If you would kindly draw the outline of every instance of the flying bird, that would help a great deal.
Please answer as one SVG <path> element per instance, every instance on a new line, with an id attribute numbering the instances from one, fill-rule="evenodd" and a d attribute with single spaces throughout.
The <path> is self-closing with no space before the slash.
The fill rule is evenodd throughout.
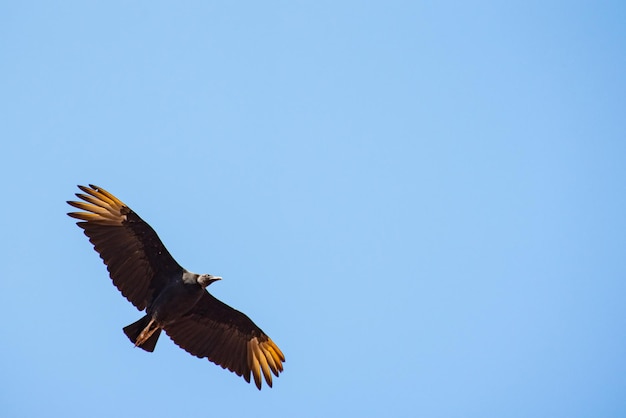
<path id="1" fill-rule="evenodd" d="M 113 283 L 126 298 L 140 311 L 146 310 L 146 315 L 122 329 L 128 338 L 137 346 L 149 352 L 153 352 L 162 329 L 179 346 L 191 354 L 200 358 L 207 358 L 212 362 L 241 376 L 249 383 L 252 375 L 258 390 L 262 385 L 261 373 L 268 386 L 272 387 L 272 373 L 277 377 L 283 370 L 284 355 L 275 343 L 247 316 L 222 302 L 210 294 L 206 288 L 222 278 L 208 274 L 195 274 L 181 267 L 170 254 L 154 230 L 123 202 L 102 188 L 92 185 L 78 186 L 83 193 L 75 193 L 81 201 L 67 201 L 69 205 L 84 211 L 67 213 L 70 217 L 78 219 L 77 225 L 82 229 L 106 265 Z"/>

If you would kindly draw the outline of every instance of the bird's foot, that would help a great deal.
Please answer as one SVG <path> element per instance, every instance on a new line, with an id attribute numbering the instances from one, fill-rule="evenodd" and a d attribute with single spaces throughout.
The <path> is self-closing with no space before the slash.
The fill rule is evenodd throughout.
<path id="1" fill-rule="evenodd" d="M 155 319 L 151 319 L 147 326 L 143 329 L 137 338 L 135 342 L 135 347 L 140 346 L 150 338 L 159 327 L 155 322 Z"/>

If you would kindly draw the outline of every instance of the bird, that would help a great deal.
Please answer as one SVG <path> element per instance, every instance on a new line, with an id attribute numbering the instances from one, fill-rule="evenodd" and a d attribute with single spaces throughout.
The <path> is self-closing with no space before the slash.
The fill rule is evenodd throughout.
<path id="1" fill-rule="evenodd" d="M 82 201 L 66 201 L 69 205 L 82 211 L 67 213 L 70 217 L 78 220 L 77 224 L 83 231 L 107 267 L 111 280 L 126 299 L 146 314 L 137 321 L 123 328 L 123 332 L 137 346 L 148 352 L 153 352 L 162 329 L 180 347 L 196 357 L 205 358 L 245 379 L 250 384 L 252 374 L 256 387 L 260 390 L 262 386 L 261 373 L 268 387 L 272 387 L 272 374 L 277 377 L 283 371 L 284 355 L 277 345 L 246 315 L 222 302 L 209 293 L 207 287 L 220 280 L 219 276 L 192 273 L 179 265 L 166 248 L 152 227 L 128 206 L 112 194 L 101 187 L 91 184 L 87 186 L 77 185 L 82 192 L 74 194 Z"/>

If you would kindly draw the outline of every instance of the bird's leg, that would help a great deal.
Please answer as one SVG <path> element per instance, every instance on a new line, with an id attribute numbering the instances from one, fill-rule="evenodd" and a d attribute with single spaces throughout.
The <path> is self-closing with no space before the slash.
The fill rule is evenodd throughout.
<path id="1" fill-rule="evenodd" d="M 135 342 L 135 346 L 141 346 L 144 342 L 148 340 L 159 327 L 155 322 L 155 318 L 152 318 L 148 324 L 141 332 L 137 338 Z"/>

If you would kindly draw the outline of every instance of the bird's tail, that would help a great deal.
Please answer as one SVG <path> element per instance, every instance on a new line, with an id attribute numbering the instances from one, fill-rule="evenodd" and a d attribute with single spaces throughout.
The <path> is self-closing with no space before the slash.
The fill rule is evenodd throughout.
<path id="1" fill-rule="evenodd" d="M 149 352 L 153 352 L 162 329 L 159 327 L 155 329 L 148 339 L 137 344 L 137 340 L 144 330 L 148 332 L 146 328 L 152 325 L 150 316 L 146 315 L 137 321 L 123 328 L 124 332 L 131 341 L 137 346 Z"/>

